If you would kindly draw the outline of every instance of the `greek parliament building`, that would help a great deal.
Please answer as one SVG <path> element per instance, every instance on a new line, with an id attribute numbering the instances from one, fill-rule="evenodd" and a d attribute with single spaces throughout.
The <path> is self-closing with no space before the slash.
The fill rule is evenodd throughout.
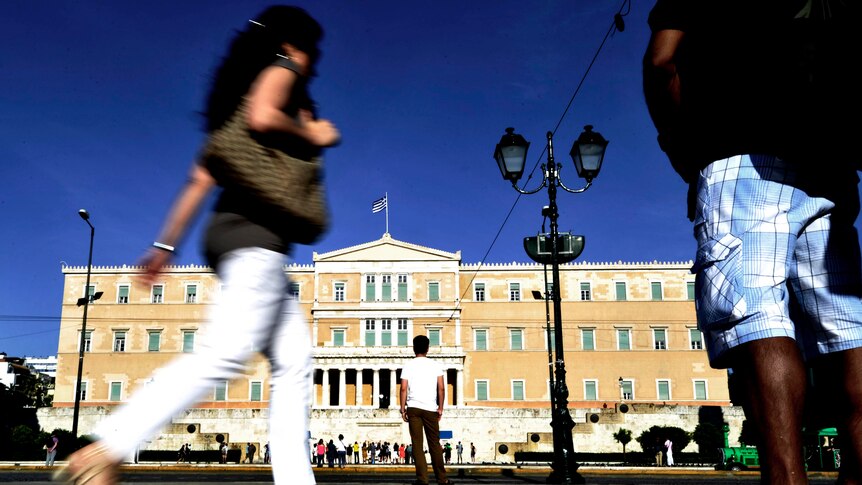
<path id="1" fill-rule="evenodd" d="M 554 333 L 547 334 L 546 269 L 536 263 L 464 264 L 459 254 L 402 242 L 385 234 L 378 240 L 313 256 L 313 264 L 284 266 L 292 281 L 290 291 L 305 310 L 313 341 L 313 397 L 309 436 L 315 441 L 344 435 L 346 441 L 409 442 L 409 433 L 398 412 L 400 368 L 413 357 L 412 338 L 423 333 L 432 341 L 429 356 L 444 365 L 447 407 L 441 426 L 445 439 L 476 444 L 478 461 L 513 461 L 515 451 L 546 451 L 551 449 L 549 347 L 554 348 Z M 576 425 L 573 431 L 576 451 L 622 451 L 611 435 L 622 426 L 636 436 L 653 425 L 677 426 L 692 432 L 708 407 L 738 432 L 742 415 L 729 402 L 726 371 L 711 369 L 695 319 L 691 263 L 583 263 L 560 265 L 562 320 L 570 408 Z M 89 305 L 82 381 L 79 429 L 85 435 L 100 419 L 150 381 L 155 370 L 185 352 L 192 352 L 210 304 L 219 297 L 220 283 L 210 266 L 169 266 L 154 285 L 143 287 L 137 282 L 141 266 L 92 267 L 91 288 L 85 288 L 87 268 L 66 266 L 54 405 L 39 412 L 42 429 L 71 428 L 83 308 L 75 304 L 86 293 L 104 292 L 101 298 Z M 189 441 L 195 449 L 215 448 L 215 435 L 222 434 L 231 443 L 265 443 L 268 400 L 268 362 L 258 356 L 242 377 L 216 385 L 195 407 L 182 413 L 144 448 L 172 450 Z"/>

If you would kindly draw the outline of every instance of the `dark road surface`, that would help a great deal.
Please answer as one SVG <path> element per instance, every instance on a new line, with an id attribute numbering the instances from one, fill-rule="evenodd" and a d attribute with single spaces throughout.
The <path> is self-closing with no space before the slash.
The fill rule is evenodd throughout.
<path id="1" fill-rule="evenodd" d="M 580 472 L 587 485 L 652 485 L 675 484 L 693 485 L 698 484 L 722 485 L 741 484 L 756 485 L 759 480 L 758 472 L 726 472 L 707 469 L 664 469 L 646 468 L 640 469 L 582 468 Z M 217 483 L 271 484 L 272 478 L 269 468 L 263 466 L 227 467 L 205 466 L 128 466 L 123 468 L 122 483 L 159 484 L 210 485 Z M 545 484 L 548 470 L 540 468 L 466 467 L 450 469 L 450 480 L 459 485 L 486 485 Z M 314 470 L 319 484 L 336 483 L 340 485 L 408 485 L 415 478 L 410 468 L 402 467 L 396 468 L 380 467 L 349 467 L 343 470 L 333 469 Z M 16 466 L 9 464 L 0 466 L 0 482 L 5 483 L 51 484 L 52 471 L 42 466 Z M 831 484 L 835 482 L 835 473 L 810 473 L 811 484 Z"/>

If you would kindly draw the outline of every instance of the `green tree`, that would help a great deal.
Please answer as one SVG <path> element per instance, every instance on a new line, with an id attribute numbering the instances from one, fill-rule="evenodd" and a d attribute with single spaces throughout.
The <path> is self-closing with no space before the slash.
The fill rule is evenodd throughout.
<path id="1" fill-rule="evenodd" d="M 718 450 L 723 447 L 724 442 L 722 429 L 712 423 L 706 422 L 702 422 L 696 426 L 695 430 L 691 434 L 692 438 L 697 444 L 699 448 L 699 453 L 703 461 L 714 461 L 718 460 Z"/>
<path id="2" fill-rule="evenodd" d="M 632 439 L 632 433 L 629 429 L 621 428 L 613 434 L 613 438 L 622 445 L 623 449 L 623 461 L 626 462 L 626 446 Z"/>
<path id="3" fill-rule="evenodd" d="M 669 438 L 674 444 L 674 451 L 681 452 L 690 443 L 691 439 L 690 433 L 678 427 L 671 427 L 653 426 L 636 438 L 645 453 L 653 453 L 657 445 L 663 444 Z"/>
<path id="4" fill-rule="evenodd" d="M 742 423 L 741 429 L 739 437 L 739 442 L 746 446 L 757 446 L 758 442 L 760 441 L 760 437 L 756 429 L 755 425 L 751 423 L 746 420 L 745 419 Z"/>

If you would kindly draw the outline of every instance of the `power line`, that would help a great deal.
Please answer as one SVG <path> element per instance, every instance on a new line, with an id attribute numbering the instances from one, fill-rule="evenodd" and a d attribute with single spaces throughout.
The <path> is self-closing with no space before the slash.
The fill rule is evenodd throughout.
<path id="1" fill-rule="evenodd" d="M 569 111 L 586 78 L 599 55 L 607 40 L 615 31 L 622 31 L 624 28 L 623 17 L 629 14 L 631 7 L 631 0 L 623 0 L 621 7 L 615 15 L 614 19 L 594 55 L 568 102 L 559 120 L 554 128 L 553 133 L 556 133 L 563 120 Z M 484 254 L 467 286 L 458 303 L 450 316 L 446 321 L 450 321 L 454 315 L 458 310 L 460 303 L 469 290 L 476 276 L 483 265 L 511 216 L 514 210 L 521 198 L 522 194 L 520 192 L 516 197 L 512 205 L 501 224 L 490 245 Z M 525 181 L 525 185 L 532 179 L 533 175 L 544 156 L 547 146 L 545 146 L 539 156 L 536 163 Z"/>

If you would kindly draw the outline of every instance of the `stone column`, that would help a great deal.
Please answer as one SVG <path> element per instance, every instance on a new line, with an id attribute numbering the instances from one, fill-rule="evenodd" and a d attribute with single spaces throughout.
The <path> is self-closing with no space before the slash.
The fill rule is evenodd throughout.
<path id="1" fill-rule="evenodd" d="M 395 409 L 398 405 L 398 398 L 396 388 L 396 377 L 397 369 L 390 369 L 390 390 L 389 409 Z"/>
<path id="2" fill-rule="evenodd" d="M 310 400 L 309 405 L 310 409 L 316 408 L 316 388 L 314 383 L 314 379 L 316 374 L 317 369 L 313 368 L 310 378 L 309 386 L 310 392 L 309 398 Z"/>
<path id="3" fill-rule="evenodd" d="M 322 379 L 322 384 L 321 407 L 326 408 L 330 406 L 330 396 L 329 375 L 329 368 L 322 369 L 323 374 Z"/>
<path id="4" fill-rule="evenodd" d="M 449 369 L 444 367 L 443 377 L 444 383 L 445 397 L 444 397 L 446 405 L 450 405 L 450 401 L 454 402 L 450 392 L 449 393 L 448 380 L 448 375 Z"/>
<path id="5" fill-rule="evenodd" d="M 456 397 L 455 405 L 461 407 L 459 406 L 464 406 L 464 399 L 463 395 L 464 383 L 464 374 L 463 369 L 457 369 L 456 378 Z"/>
<path id="6" fill-rule="evenodd" d="M 357 369 L 356 390 L 356 407 L 362 407 L 363 399 L 363 385 L 364 387 L 363 378 L 363 369 Z"/>
<path id="7" fill-rule="evenodd" d="M 339 390 L 338 407 L 342 408 L 346 406 L 346 368 L 339 368 Z"/>
<path id="8" fill-rule="evenodd" d="M 376 409 L 380 407 L 380 401 L 379 397 L 380 393 L 379 369 L 373 369 L 372 394 L 372 407 Z"/>

